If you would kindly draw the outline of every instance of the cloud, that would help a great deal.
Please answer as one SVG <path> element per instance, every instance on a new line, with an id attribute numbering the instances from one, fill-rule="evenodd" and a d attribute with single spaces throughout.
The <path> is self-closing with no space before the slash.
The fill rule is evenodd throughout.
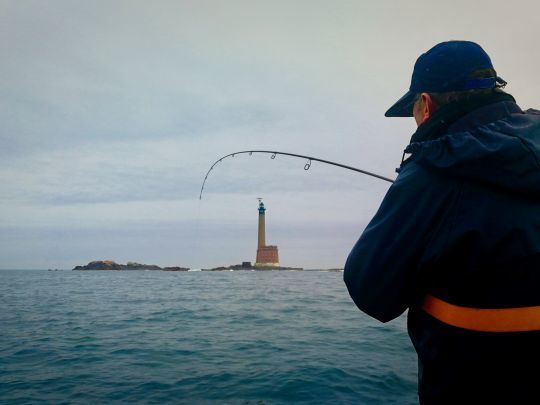
<path id="1" fill-rule="evenodd" d="M 357 232 L 371 218 L 389 185 L 385 182 L 316 163 L 306 173 L 303 161 L 283 157 L 245 156 L 223 161 L 209 177 L 202 203 L 197 200 L 201 183 L 210 164 L 219 157 L 238 150 L 265 149 L 305 154 L 354 166 L 392 178 L 415 126 L 411 120 L 386 120 L 382 113 L 407 90 L 415 58 L 437 42 L 454 38 L 477 40 L 490 54 L 499 73 L 509 82 L 508 89 L 525 106 L 535 106 L 537 89 L 529 84 L 540 66 L 539 54 L 529 51 L 536 48 L 538 3 L 531 0 L 517 3 L 457 0 L 451 3 L 415 2 L 337 2 L 167 1 L 152 4 L 144 1 L 58 1 L 3 2 L 0 6 L 0 123 L 0 180 L 0 224 L 21 243 L 18 249 L 5 238 L 0 253 L 12 265 L 39 267 L 56 260 L 67 264 L 111 252 L 104 243 L 101 230 L 107 229 L 107 242 L 129 259 L 147 261 L 192 255 L 194 263 L 230 261 L 237 256 L 245 234 L 251 233 L 255 198 L 265 196 L 283 255 L 300 266 L 301 256 L 338 265 Z M 200 239 L 199 246 L 221 241 L 212 259 L 206 250 L 189 243 L 193 229 L 182 224 L 200 220 L 213 229 Z M 33 256 L 24 253 L 31 244 L 40 247 Z M 339 232 L 348 223 L 355 224 L 341 238 Z M 169 256 L 176 239 L 179 256 Z M 309 253 L 303 250 L 307 239 L 314 245 Z M 143 251 L 148 259 L 132 257 Z M 144 233 L 143 229 L 153 242 L 145 244 Z M 162 231 L 170 239 L 154 237 Z M 73 239 L 66 249 L 55 249 Z"/>

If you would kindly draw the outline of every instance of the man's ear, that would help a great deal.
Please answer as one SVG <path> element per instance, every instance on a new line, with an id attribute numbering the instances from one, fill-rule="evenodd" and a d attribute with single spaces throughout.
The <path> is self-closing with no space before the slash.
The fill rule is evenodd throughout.
<path id="1" fill-rule="evenodd" d="M 434 113 L 436 111 L 437 107 L 430 94 L 426 93 L 421 93 L 420 97 L 421 97 L 421 104 L 422 123 L 426 122 Z"/>

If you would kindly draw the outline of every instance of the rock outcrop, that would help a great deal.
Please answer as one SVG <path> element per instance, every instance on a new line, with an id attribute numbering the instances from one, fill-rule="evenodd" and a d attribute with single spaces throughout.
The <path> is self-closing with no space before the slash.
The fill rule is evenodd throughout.
<path id="1" fill-rule="evenodd" d="M 188 268 L 175 266 L 173 267 L 166 267 L 162 268 L 156 265 L 143 264 L 135 262 L 129 262 L 126 264 L 119 264 L 113 261 L 109 260 L 105 260 L 103 261 L 93 261 L 83 266 L 77 266 L 72 269 L 75 270 L 153 270 L 176 271 L 186 271 L 190 269 Z"/>
<path id="2" fill-rule="evenodd" d="M 165 267 L 161 269 L 164 271 L 188 271 L 189 269 L 189 268 L 174 266 L 172 267 Z"/>
<path id="3" fill-rule="evenodd" d="M 77 266 L 72 270 L 122 270 L 122 266 L 119 264 L 113 261 L 107 260 L 103 260 L 105 261 L 93 261 L 84 266 Z"/>
<path id="4" fill-rule="evenodd" d="M 123 270 L 161 270 L 161 267 L 160 267 L 156 265 L 142 264 L 135 262 L 129 262 L 125 265 L 121 265 Z"/>

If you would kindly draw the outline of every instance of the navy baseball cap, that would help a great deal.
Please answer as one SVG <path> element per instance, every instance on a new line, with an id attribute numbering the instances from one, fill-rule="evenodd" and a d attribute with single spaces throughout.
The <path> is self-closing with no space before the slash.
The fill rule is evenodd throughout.
<path id="1" fill-rule="evenodd" d="M 496 72 L 488 55 L 478 44 L 468 41 L 447 41 L 436 45 L 418 58 L 414 67 L 409 91 L 384 113 L 386 117 L 413 117 L 413 106 L 417 94 L 425 92 L 430 93 L 438 93 L 476 89 L 485 89 L 503 86 L 506 82 L 497 76 Z"/>

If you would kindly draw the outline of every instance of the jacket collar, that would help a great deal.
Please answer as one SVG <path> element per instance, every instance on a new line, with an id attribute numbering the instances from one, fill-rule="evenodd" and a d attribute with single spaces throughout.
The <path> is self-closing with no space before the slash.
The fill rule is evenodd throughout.
<path id="1" fill-rule="evenodd" d="M 458 102 L 449 104 L 436 111 L 432 117 L 418 128 L 411 138 L 411 143 L 432 140 L 436 139 L 447 133 L 464 131 L 470 129 L 501 119 L 513 113 L 523 112 L 515 102 L 515 99 L 510 95 L 506 93 L 496 93 L 492 94 L 476 96 L 465 102 Z"/>
<path id="2" fill-rule="evenodd" d="M 407 164 L 411 159 L 412 155 L 406 158 L 405 155 L 411 153 L 411 144 L 437 139 L 448 133 L 461 132 L 476 128 L 506 117 L 513 113 L 523 113 L 520 107 L 515 103 L 515 99 L 510 95 L 506 93 L 495 93 L 493 94 L 477 96 L 465 102 L 458 102 L 449 104 L 436 111 L 436 113 L 427 121 L 418 127 L 416 131 L 412 136 L 409 144 L 404 151 L 400 167 L 395 169 L 398 174 L 406 163 Z"/>

